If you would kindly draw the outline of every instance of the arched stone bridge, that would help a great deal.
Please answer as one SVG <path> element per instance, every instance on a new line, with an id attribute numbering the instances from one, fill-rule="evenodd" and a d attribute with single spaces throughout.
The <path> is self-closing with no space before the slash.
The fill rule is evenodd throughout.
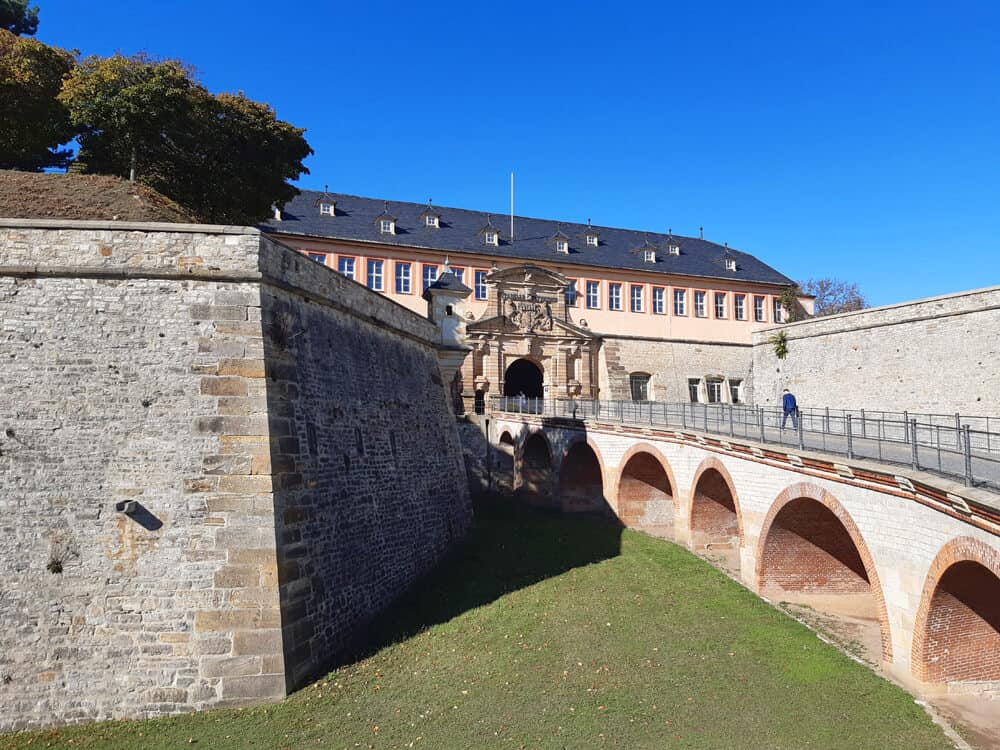
<path id="1" fill-rule="evenodd" d="M 493 414 L 488 437 L 495 450 L 494 480 L 533 502 L 573 511 L 604 510 L 615 514 L 626 526 L 645 530 L 716 557 L 736 577 L 760 595 L 807 604 L 869 623 L 876 654 L 880 648 L 883 667 L 903 682 L 950 683 L 986 682 L 989 691 L 1000 689 L 1000 503 L 977 502 L 947 491 L 959 488 L 931 477 L 908 479 L 862 465 L 848 465 L 818 456 L 790 457 L 771 448 L 684 432 L 616 426 L 515 414 Z"/>

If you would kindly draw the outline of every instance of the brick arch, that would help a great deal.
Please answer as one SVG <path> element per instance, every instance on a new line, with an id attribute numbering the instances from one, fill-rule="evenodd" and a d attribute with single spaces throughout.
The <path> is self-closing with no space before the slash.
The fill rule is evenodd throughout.
<path id="1" fill-rule="evenodd" d="M 557 465 L 552 444 L 542 429 L 535 429 L 524 433 L 522 439 L 515 445 L 515 472 L 518 477 L 516 484 L 518 490 L 535 496 L 542 501 L 551 497 L 552 487 L 552 481 Z M 526 456 L 527 443 L 536 437 L 541 440 L 546 449 L 547 459 L 544 466 Z"/>
<path id="2" fill-rule="evenodd" d="M 736 517 L 738 545 L 742 547 L 744 540 L 744 530 L 743 519 L 740 501 L 731 475 L 724 463 L 717 456 L 707 456 L 701 463 L 696 471 L 692 480 L 686 504 L 689 527 L 689 532 L 694 533 L 693 522 L 695 507 L 695 501 L 699 482 L 704 474 L 709 470 L 714 470 L 721 476 L 727 487 L 734 506 Z"/>
<path id="3" fill-rule="evenodd" d="M 876 567 L 866 543 L 853 519 L 836 497 L 822 488 L 807 482 L 787 486 L 774 500 L 762 525 L 756 552 L 756 583 L 758 591 L 764 592 L 765 556 L 768 539 L 774 522 L 782 510 L 791 503 L 800 500 L 810 500 L 820 504 L 833 514 L 843 527 L 854 546 L 868 581 L 868 587 L 875 600 L 880 631 L 882 658 L 885 663 L 893 662 L 891 637 L 885 599 Z"/>
<path id="4" fill-rule="evenodd" d="M 566 461 L 573 449 L 582 444 L 589 448 L 595 456 L 601 484 L 601 499 L 605 503 L 609 484 L 604 460 L 599 448 L 593 440 L 587 435 L 579 435 L 571 439 L 563 450 L 557 465 L 553 470 L 556 472 L 556 479 L 559 496 L 565 507 L 564 496 L 564 471 L 566 467 Z M 571 493 L 571 498 L 577 493 Z"/>
<path id="5" fill-rule="evenodd" d="M 1000 552 L 981 541 L 970 537 L 960 537 L 947 542 L 936 555 L 928 571 L 914 627 L 911 657 L 911 672 L 919 681 L 930 682 L 1000 679 L 1000 635 L 996 624 L 1000 617 L 1000 601 L 994 595 L 1000 582 Z M 968 583 L 977 583 L 976 575 L 993 584 L 991 592 L 980 585 L 974 585 L 974 598 L 981 600 L 973 603 L 991 610 L 989 619 L 983 617 L 965 601 L 952 593 L 955 588 L 968 588 Z M 942 640 L 932 636 L 943 624 L 952 632 L 952 640 L 947 644 L 948 662 L 942 663 L 936 653 Z M 997 584 L 987 579 L 990 574 L 997 579 Z"/>
<path id="6" fill-rule="evenodd" d="M 648 443 L 640 442 L 630 447 L 619 461 L 619 465 L 614 485 L 608 493 L 609 498 L 613 501 L 620 520 L 627 526 L 638 525 L 645 511 L 637 508 L 622 507 L 629 504 L 622 501 L 622 486 L 625 470 L 631 460 L 637 456 L 646 455 L 663 471 L 667 481 L 670 500 L 670 525 L 672 526 L 677 515 L 678 499 L 678 486 L 671 465 L 660 450 Z M 635 517 L 638 512 L 639 517 Z"/>

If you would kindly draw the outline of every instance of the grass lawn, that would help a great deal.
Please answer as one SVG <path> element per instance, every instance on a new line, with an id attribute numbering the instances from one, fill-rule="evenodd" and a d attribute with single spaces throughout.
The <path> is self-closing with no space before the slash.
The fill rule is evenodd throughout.
<path id="1" fill-rule="evenodd" d="M 672 544 L 594 521 L 493 505 L 481 505 L 471 538 L 449 563 L 422 581 L 373 628 L 370 653 L 278 705 L 139 722 L 114 722 L 40 733 L 0 736 L 0 749 L 53 747 L 156 749 L 195 745 L 211 748 L 709 748 L 713 750 L 794 748 L 939 750 L 952 746 L 909 695 L 818 640 L 812 632 L 778 612 L 698 558 Z"/>

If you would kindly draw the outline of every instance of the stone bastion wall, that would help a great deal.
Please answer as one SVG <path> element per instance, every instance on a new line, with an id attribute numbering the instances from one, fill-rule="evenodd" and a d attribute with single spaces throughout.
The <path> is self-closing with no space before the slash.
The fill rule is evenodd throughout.
<path id="1" fill-rule="evenodd" d="M 993 287 L 793 323 L 753 334 L 753 390 L 755 403 L 766 405 L 779 403 L 782 389 L 789 388 L 797 397 L 800 407 L 821 407 L 989 416 L 1000 414 L 1000 287 Z M 781 330 L 787 338 L 787 357 L 778 360 L 771 338 Z"/>
<path id="2" fill-rule="evenodd" d="M 252 230 L 238 227 L 19 220 L 0 220 L 0 704 L 0 731 L 97 719 L 150 716 L 281 698 L 340 657 L 360 628 L 420 574 L 430 568 L 469 527 L 471 511 L 459 443 L 437 364 L 434 326 L 415 314 Z"/>

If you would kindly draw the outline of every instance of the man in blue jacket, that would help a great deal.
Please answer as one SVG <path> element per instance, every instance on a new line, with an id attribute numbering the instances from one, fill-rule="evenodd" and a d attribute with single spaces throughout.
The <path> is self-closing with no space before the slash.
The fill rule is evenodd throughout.
<path id="1" fill-rule="evenodd" d="M 797 404 L 795 396 L 786 389 L 783 391 L 782 402 L 783 413 L 782 426 L 784 430 L 788 416 L 791 416 L 793 429 L 797 429 Z"/>

